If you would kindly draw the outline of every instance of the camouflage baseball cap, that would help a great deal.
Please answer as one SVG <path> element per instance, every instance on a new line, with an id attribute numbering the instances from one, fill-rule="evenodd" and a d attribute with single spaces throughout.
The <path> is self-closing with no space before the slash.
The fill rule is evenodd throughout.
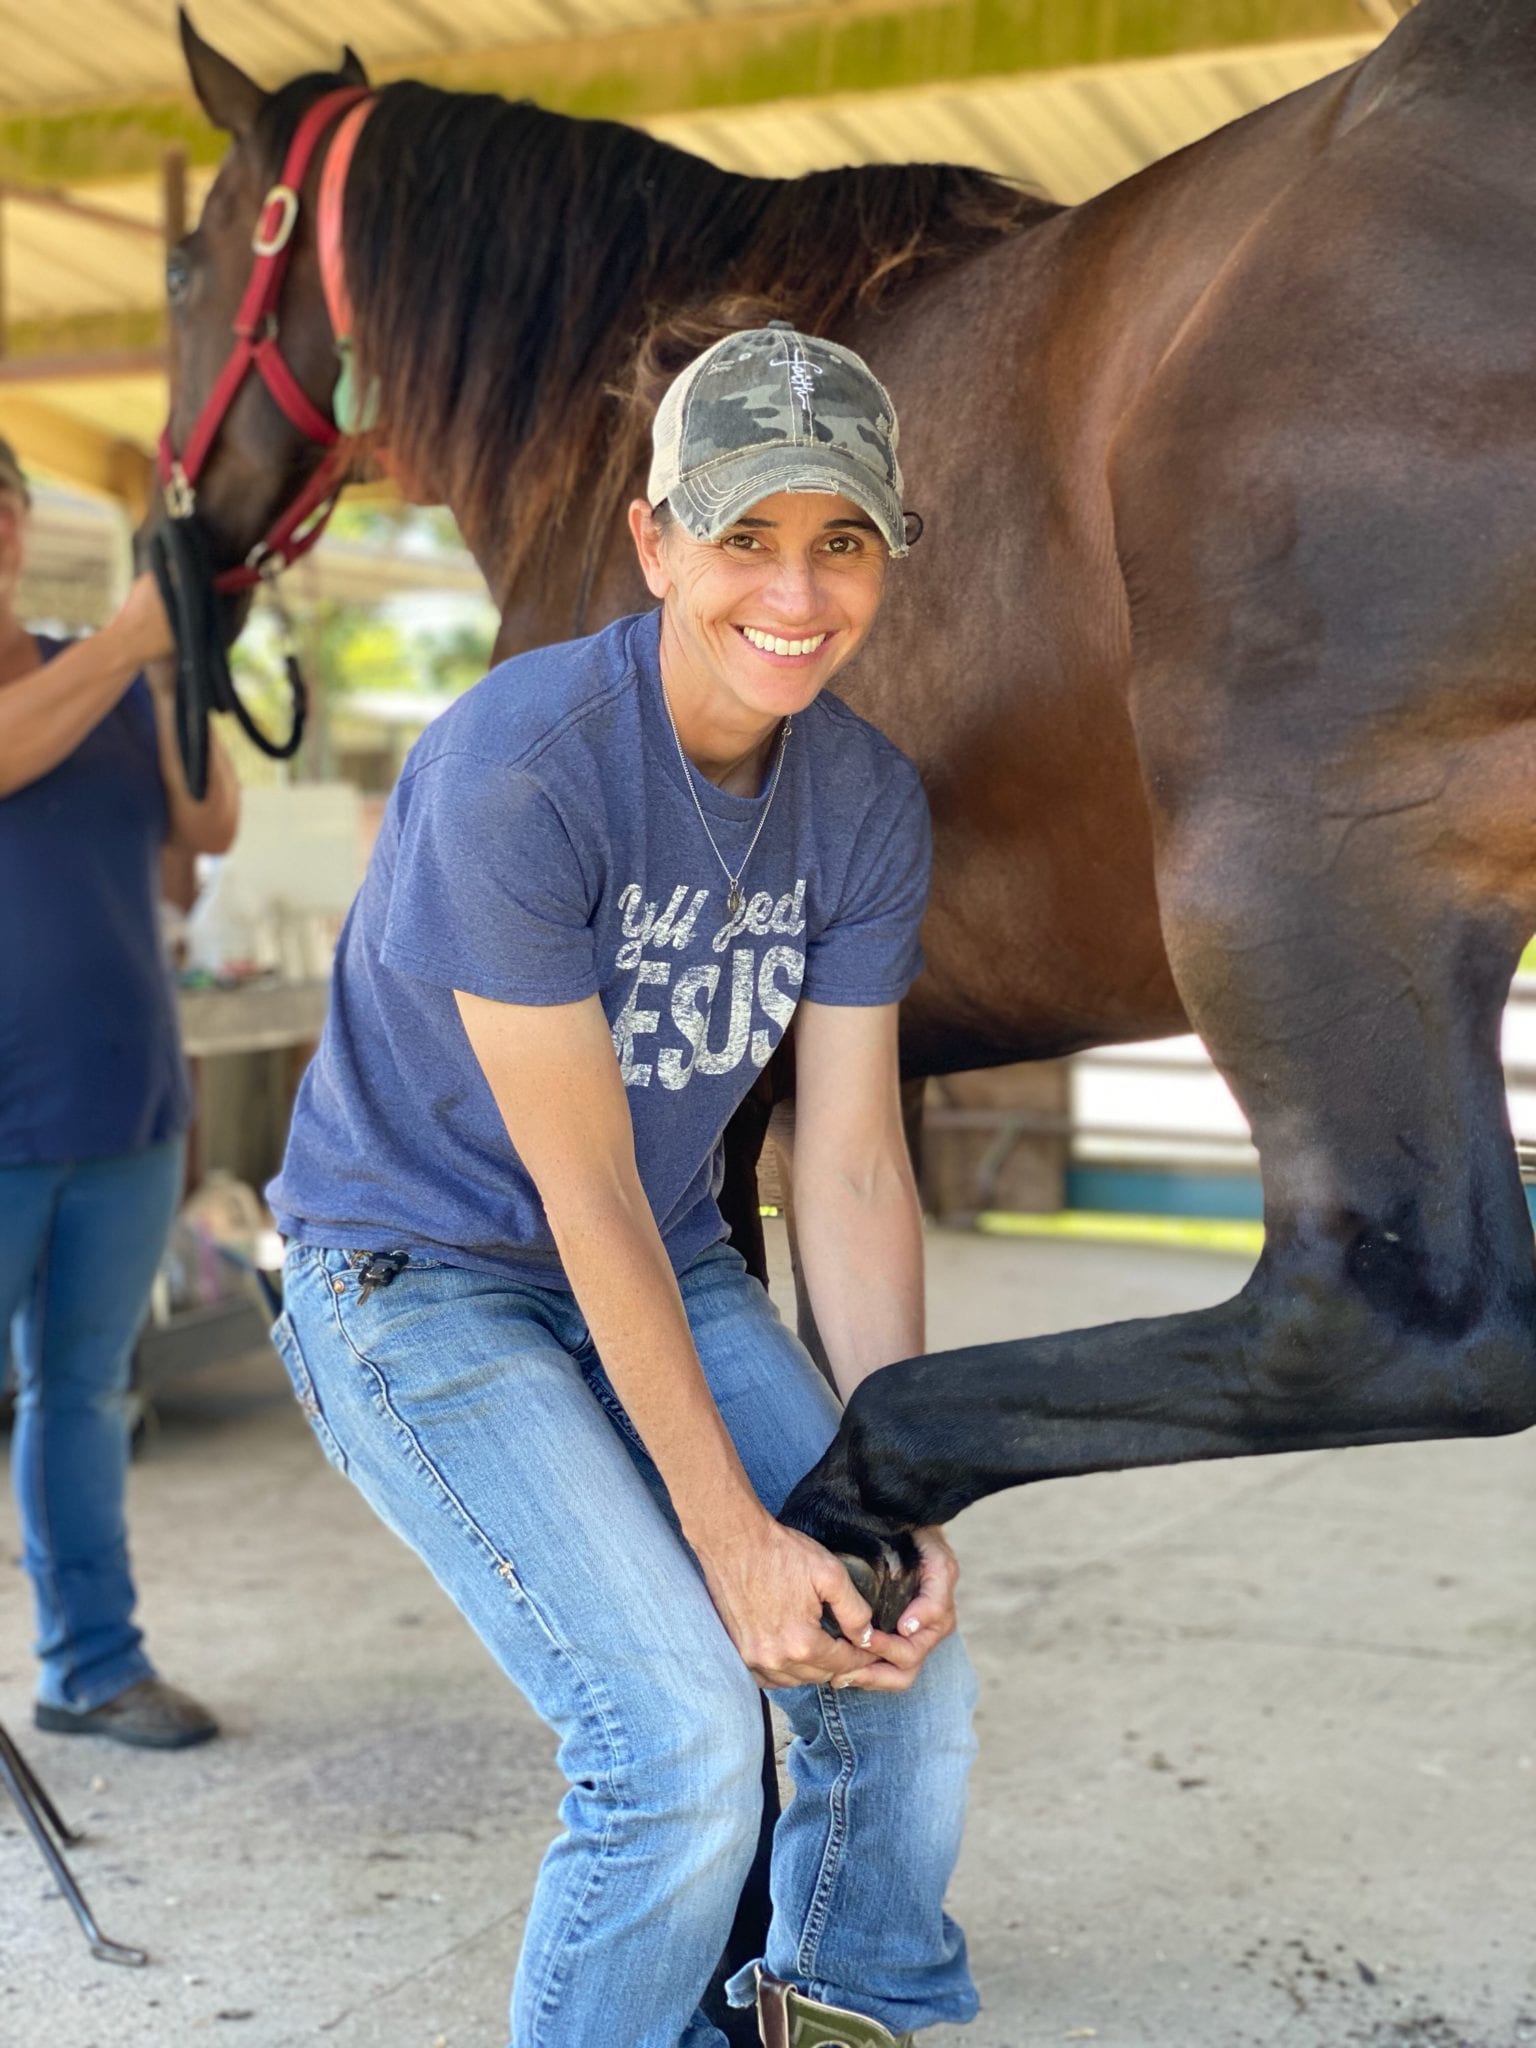
<path id="1" fill-rule="evenodd" d="M 654 507 L 665 500 L 686 530 L 697 539 L 714 540 L 754 504 L 782 490 L 844 495 L 870 515 L 895 558 L 907 554 L 896 415 L 887 391 L 858 355 L 840 345 L 801 333 L 784 320 L 724 337 L 691 363 L 667 389 L 656 414 L 647 498 Z"/>

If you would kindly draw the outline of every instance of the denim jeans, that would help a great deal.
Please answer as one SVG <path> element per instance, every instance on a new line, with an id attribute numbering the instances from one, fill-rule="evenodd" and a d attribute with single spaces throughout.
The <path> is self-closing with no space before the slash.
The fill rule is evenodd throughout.
<path id="1" fill-rule="evenodd" d="M 427 1564 L 513 1682 L 560 1738 L 564 1829 L 542 1862 L 511 2000 L 513 2048 L 718 2048 L 724 2037 L 694 2009 L 724 1948 L 761 1817 L 762 1721 L 755 1684 L 717 1617 L 657 1473 L 611 1387 L 572 1295 L 413 1258 L 395 1280 L 360 1299 L 359 1252 L 291 1247 L 275 1341 L 323 1450 Z M 977 2008 L 961 1935 L 942 1908 L 962 1829 L 975 1686 L 959 1639 L 951 1637 L 931 1655 L 916 1685 L 902 1696 L 807 1686 L 774 1694 L 791 1724 L 794 1796 L 775 1833 L 767 1968 L 817 1997 L 869 2014 L 897 2032 L 971 2018 Z M 717 1245 L 680 1276 L 691 1331 L 713 1394 L 759 1497 L 773 1510 L 834 1434 L 838 1409 L 822 1378 L 734 1251 Z M 752 1973 L 742 1972 L 731 1996 L 749 2004 Z"/>
<path id="2" fill-rule="evenodd" d="M 124 1513 L 128 1442 L 126 1398 L 132 1351 L 181 1188 L 183 1145 L 179 1138 L 130 1154 L 65 1164 L 0 1165 L 0 1332 L 9 1325 L 18 1389 L 11 1461 L 24 1560 L 35 1594 L 40 1699 L 53 1706 L 90 1710 L 153 1672 L 133 1619 L 135 1593 L 128 1560 Z"/>

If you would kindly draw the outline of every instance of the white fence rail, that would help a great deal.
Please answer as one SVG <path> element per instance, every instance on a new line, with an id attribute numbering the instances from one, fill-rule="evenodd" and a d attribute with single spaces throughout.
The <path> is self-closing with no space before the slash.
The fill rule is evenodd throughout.
<path id="1" fill-rule="evenodd" d="M 1074 1163 L 1257 1170 L 1257 1161 L 1243 1113 L 1197 1037 L 1098 1049 L 1074 1059 L 1071 1126 Z M 1503 1052 L 1511 1120 L 1524 1164 L 1536 1165 L 1536 975 L 1518 976 L 1504 1020 Z"/>

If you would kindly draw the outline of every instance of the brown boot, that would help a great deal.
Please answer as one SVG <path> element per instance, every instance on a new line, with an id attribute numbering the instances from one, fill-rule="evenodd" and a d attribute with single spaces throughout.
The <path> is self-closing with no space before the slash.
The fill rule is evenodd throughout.
<path id="1" fill-rule="evenodd" d="M 79 1710 L 58 1707 L 39 1701 L 34 1706 L 34 1726 L 47 1732 L 98 1735 L 131 1746 L 158 1749 L 182 1749 L 210 1740 L 219 1733 L 217 1721 L 200 1703 L 187 1694 L 157 1678 L 145 1678 L 93 1709 Z"/>
<path id="2" fill-rule="evenodd" d="M 915 2038 L 910 2033 L 897 2037 L 875 2020 L 814 2000 L 758 1969 L 757 2006 L 760 2036 L 765 2048 L 911 2048 Z"/>

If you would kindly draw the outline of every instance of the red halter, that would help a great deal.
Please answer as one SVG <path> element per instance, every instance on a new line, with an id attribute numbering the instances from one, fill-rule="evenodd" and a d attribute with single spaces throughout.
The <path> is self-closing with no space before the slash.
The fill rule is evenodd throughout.
<path id="1" fill-rule="evenodd" d="M 324 96 L 307 109 L 292 139 L 278 182 L 267 193 L 251 240 L 255 263 L 232 326 L 237 341 L 201 410 L 180 459 L 174 454 L 168 423 L 159 442 L 158 471 L 169 516 L 183 519 L 196 510 L 196 485 L 214 441 L 249 370 L 254 366 L 280 410 L 308 441 L 328 451 L 316 471 L 238 566 L 217 574 L 213 587 L 222 594 L 247 590 L 297 560 L 318 541 L 341 490 L 349 462 L 343 438 L 334 420 L 316 409 L 279 351 L 277 310 L 300 209 L 300 192 L 314 154 L 331 122 L 350 109 L 344 148 L 333 149 L 324 169 L 320 211 L 322 275 L 328 309 L 334 315 L 347 305 L 340 246 L 341 198 L 352 149 L 373 102 L 365 87 L 342 87 Z"/>

